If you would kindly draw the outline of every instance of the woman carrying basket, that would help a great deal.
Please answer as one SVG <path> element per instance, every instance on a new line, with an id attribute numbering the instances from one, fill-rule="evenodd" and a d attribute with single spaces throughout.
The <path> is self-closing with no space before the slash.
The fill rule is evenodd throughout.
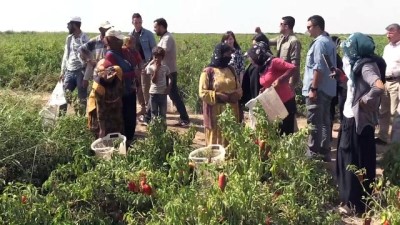
<path id="1" fill-rule="evenodd" d="M 290 134 L 294 132 L 294 122 L 296 110 L 295 94 L 291 87 L 290 88 L 289 80 L 293 73 L 295 69 L 295 65 L 284 61 L 283 59 L 274 57 L 271 53 L 268 52 L 268 45 L 263 42 L 257 42 L 248 50 L 247 54 L 251 60 L 252 64 L 258 67 L 260 72 L 260 83 L 262 87 L 261 91 L 271 87 L 274 87 L 281 100 L 285 106 L 289 114 L 282 122 L 280 126 L 280 135 L 286 134 L 286 135 Z"/>

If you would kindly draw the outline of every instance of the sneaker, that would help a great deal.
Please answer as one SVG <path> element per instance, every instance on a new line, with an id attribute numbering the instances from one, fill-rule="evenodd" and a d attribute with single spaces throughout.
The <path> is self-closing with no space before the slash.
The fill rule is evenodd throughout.
<path id="1" fill-rule="evenodd" d="M 146 122 L 145 121 L 144 115 L 140 115 L 138 118 L 139 122 L 144 123 L 142 122 Z"/>
<path id="2" fill-rule="evenodd" d="M 319 155 L 318 154 L 308 149 L 305 155 L 307 156 L 305 157 L 311 158 L 315 158 Z"/>
<path id="3" fill-rule="evenodd" d="M 346 205 L 342 205 L 338 207 L 338 210 L 341 215 L 345 215 L 349 216 L 352 215 L 352 210 Z"/>
<path id="4" fill-rule="evenodd" d="M 190 125 L 190 121 L 188 121 L 180 120 L 179 122 L 174 125 L 174 126 L 179 127 L 188 127 Z"/>
<path id="5" fill-rule="evenodd" d="M 378 145 L 387 145 L 387 142 L 379 138 L 375 138 L 375 143 Z"/>

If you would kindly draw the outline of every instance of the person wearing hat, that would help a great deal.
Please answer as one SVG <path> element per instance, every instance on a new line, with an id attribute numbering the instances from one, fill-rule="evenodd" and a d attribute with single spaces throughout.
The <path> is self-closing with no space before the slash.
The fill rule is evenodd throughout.
<path id="1" fill-rule="evenodd" d="M 83 79 L 82 86 L 86 88 L 88 87 L 89 80 L 93 78 L 94 72 L 94 68 L 99 61 L 104 58 L 106 50 L 106 48 L 104 44 L 103 39 L 105 36 L 106 31 L 113 27 L 109 21 L 104 21 L 106 22 L 101 23 L 99 27 L 99 32 L 101 33 L 97 36 L 91 39 L 86 43 L 81 46 L 78 50 L 82 59 L 86 64 L 85 74 Z"/>
<path id="2" fill-rule="evenodd" d="M 69 33 L 66 39 L 62 61 L 60 78 L 64 83 L 64 90 L 67 92 L 73 92 L 77 87 L 80 107 L 78 113 L 83 114 L 86 108 L 87 94 L 87 86 L 82 85 L 84 76 L 85 66 L 79 55 L 78 48 L 89 41 L 88 36 L 80 30 L 81 24 L 81 17 L 74 17 L 68 22 L 67 26 Z M 67 104 L 60 106 L 60 113 L 65 114 L 67 110 Z M 68 100 L 68 104 L 71 104 L 70 100 Z"/>
<path id="3" fill-rule="evenodd" d="M 122 102 L 123 90 L 123 86 L 122 69 L 118 66 L 113 65 L 105 59 L 101 59 L 97 64 L 93 81 L 92 89 L 89 96 L 88 103 L 88 127 L 94 134 L 96 138 L 101 138 L 110 133 L 124 133 L 123 108 Z"/>
<path id="4" fill-rule="evenodd" d="M 132 143 L 135 131 L 136 123 L 136 81 L 135 83 L 136 75 L 135 71 L 136 71 L 141 62 L 135 61 L 136 56 L 131 55 L 131 51 L 128 51 L 128 48 L 123 48 L 123 41 L 125 37 L 120 30 L 116 30 L 115 28 L 110 28 L 105 34 L 104 42 L 107 47 L 107 51 L 105 57 L 105 59 L 113 65 L 119 66 L 123 72 L 123 88 L 124 90 L 122 100 L 123 110 L 124 130 L 124 134 L 127 139 L 128 147 Z"/>

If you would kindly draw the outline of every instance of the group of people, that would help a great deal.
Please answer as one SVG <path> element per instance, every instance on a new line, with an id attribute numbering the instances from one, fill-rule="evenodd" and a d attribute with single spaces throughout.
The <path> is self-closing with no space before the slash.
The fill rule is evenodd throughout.
<path id="1" fill-rule="evenodd" d="M 325 30 L 325 21 L 320 15 L 313 15 L 307 21 L 307 31 L 313 39 L 308 49 L 305 65 L 301 92 L 305 99 L 307 111 L 307 123 L 311 126 L 307 146 L 307 154 L 311 157 L 319 156 L 325 161 L 330 161 L 333 120 L 335 116 L 335 106 L 339 103 L 340 125 L 336 164 L 342 212 L 348 213 L 352 206 L 358 212 L 365 211 L 365 202 L 361 199 L 364 195 L 361 183 L 370 192 L 369 184 L 375 179 L 376 157 L 376 144 L 386 144 L 388 140 L 388 129 L 391 117 L 394 116 L 392 142 L 400 140 L 399 90 L 400 72 L 400 25 L 392 24 L 386 28 L 389 44 L 385 47 L 383 57 L 375 55 L 375 43 L 370 36 L 360 33 L 354 33 L 341 43 L 340 38 L 328 34 Z M 136 13 L 132 16 L 133 31 L 126 36 L 107 22 L 102 23 L 99 28 L 100 33 L 97 37 L 90 39 L 80 30 L 81 20 L 78 16 L 73 18 L 68 23 L 69 34 L 66 40 L 61 72 L 65 90 L 72 91 L 77 87 L 80 104 L 87 106 L 88 125 L 98 139 L 109 133 L 118 132 L 124 134 L 130 144 L 134 137 L 136 122 L 136 115 L 140 115 L 139 121 L 146 123 L 156 117 L 166 120 L 167 95 L 169 95 L 181 116 L 177 126 L 187 126 L 190 122 L 185 106 L 179 94 L 177 83 L 176 44 L 172 35 L 168 32 L 166 19 L 161 18 L 154 20 L 154 32 L 161 38 L 157 45 L 152 32 L 142 27 L 142 19 L 140 14 Z M 274 88 L 288 112 L 287 117 L 282 120 L 278 131 L 280 135 L 288 135 L 297 131 L 295 89 L 299 84 L 300 78 L 301 44 L 294 33 L 295 19 L 290 16 L 284 16 L 280 24 L 280 34 L 277 38 L 269 40 L 258 27 L 252 41 L 252 46 L 244 54 L 231 30 L 222 35 L 221 42 L 216 45 L 209 64 L 200 75 L 199 86 L 199 96 L 203 103 L 204 124 L 206 145 L 215 144 L 228 145 L 217 122 L 218 117 L 229 104 L 233 108 L 238 124 L 244 121 L 244 104 L 269 88 Z M 366 169 L 365 180 L 360 182 L 354 174 L 346 169 L 350 164 Z M 87 90 L 90 79 L 93 79 L 93 85 L 87 102 Z M 379 136 L 375 139 L 375 127 L 379 124 L 380 129 Z M 340 46 L 343 52 L 343 59 L 337 54 Z M 270 46 L 276 46 L 276 55 L 272 53 Z M 140 111 L 136 112 L 136 98 L 140 106 Z M 250 61 L 249 66 L 245 67 L 246 58 Z"/>
<path id="2" fill-rule="evenodd" d="M 388 140 L 388 128 L 393 115 L 392 142 L 400 141 L 399 91 L 400 71 L 400 25 L 390 24 L 386 29 L 389 43 L 384 49 L 383 58 L 375 53 L 375 43 L 370 36 L 356 32 L 343 41 L 336 36 L 330 36 L 325 30 L 325 21 L 320 15 L 313 15 L 307 21 L 307 31 L 313 39 L 308 49 L 305 65 L 302 87 L 302 94 L 305 99 L 307 111 L 307 121 L 311 128 L 307 146 L 307 156 L 312 157 L 320 157 L 326 162 L 331 161 L 331 145 L 333 122 L 338 104 L 340 125 L 336 160 L 338 181 L 341 204 L 339 208 L 342 213 L 351 213 L 351 208 L 361 214 L 366 210 L 366 203 L 363 199 L 364 194 L 362 184 L 368 192 L 372 192 L 369 184 L 375 179 L 376 159 L 376 144 L 386 144 Z M 227 145 L 227 141 L 223 136 L 217 122 L 218 117 L 228 105 L 232 106 L 238 123 L 243 121 L 243 105 L 250 100 L 255 98 L 266 89 L 273 87 L 289 113 L 282 121 L 278 131 L 281 135 L 294 133 L 297 129 L 295 92 L 300 76 L 301 45 L 293 31 L 295 20 L 291 15 L 282 18 L 280 25 L 280 36 L 270 41 L 257 26 L 252 45 L 243 55 L 232 31 L 228 31 L 216 46 L 209 65 L 200 73 L 199 94 L 203 102 L 203 109 L 206 143 Z M 361 182 L 353 172 L 348 171 L 349 164 L 365 169 L 366 173 Z M 251 63 L 247 68 L 243 67 L 246 56 Z M 375 137 L 375 128 L 380 125 L 379 137 Z M 276 46 L 276 56 L 271 53 L 270 46 Z M 340 47 L 343 52 L 343 60 L 338 53 Z"/>
<path id="3" fill-rule="evenodd" d="M 88 118 L 88 126 L 97 139 L 110 133 L 117 132 L 126 135 L 128 145 L 132 143 L 134 137 L 137 118 L 146 125 L 152 118 L 159 117 L 165 121 L 167 109 L 167 94 L 170 98 L 180 114 L 180 120 L 175 126 L 188 126 L 190 122 L 186 108 L 179 93 L 177 84 L 176 45 L 173 35 L 167 31 L 168 25 L 164 18 L 154 19 L 154 31 L 160 39 L 157 45 L 152 32 L 142 27 L 142 16 L 135 12 L 132 16 L 133 31 L 124 36 L 121 31 L 112 26 L 110 22 L 106 21 L 100 24 L 99 28 L 100 34 L 91 39 L 81 30 L 81 17 L 73 17 L 67 24 L 69 34 L 66 39 L 60 78 L 63 82 L 65 91 L 72 92 L 77 88 L 79 103 L 85 110 Z M 89 81 L 93 79 L 93 83 L 89 96 L 88 91 Z M 61 112 L 66 112 L 67 104 L 60 107 Z M 140 106 L 140 112 L 136 108 L 136 100 Z"/>

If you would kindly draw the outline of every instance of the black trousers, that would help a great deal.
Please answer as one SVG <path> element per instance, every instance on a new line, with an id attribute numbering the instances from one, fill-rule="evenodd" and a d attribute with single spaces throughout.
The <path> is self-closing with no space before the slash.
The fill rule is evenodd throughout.
<path id="1" fill-rule="evenodd" d="M 124 95 L 122 99 L 123 105 L 123 109 L 124 129 L 124 135 L 126 136 L 127 140 L 128 141 L 129 141 L 133 140 L 136 124 L 136 93 L 131 93 L 133 94 Z"/>
<path id="2" fill-rule="evenodd" d="M 296 103 L 295 98 L 293 98 L 284 103 L 284 104 L 289 114 L 288 115 L 282 122 L 280 126 L 280 135 L 286 134 L 287 135 L 294 133 L 294 124 L 296 111 Z"/>
<path id="3" fill-rule="evenodd" d="M 367 192 L 371 193 L 371 189 L 369 186 L 374 179 L 376 174 L 376 147 L 374 139 L 374 127 L 370 126 L 366 126 L 362 131 L 360 135 L 356 133 L 356 126 L 355 119 L 343 117 L 339 134 L 339 138 L 336 164 L 337 162 L 337 176 L 339 188 L 339 197 L 341 202 L 346 204 L 349 206 L 355 206 L 357 213 L 363 213 L 365 210 L 365 202 L 363 202 L 362 197 L 366 195 L 357 176 L 352 172 L 348 171 L 347 168 L 350 165 L 354 165 L 359 169 L 366 168 L 366 173 L 363 178 L 367 180 L 362 183 Z"/>

